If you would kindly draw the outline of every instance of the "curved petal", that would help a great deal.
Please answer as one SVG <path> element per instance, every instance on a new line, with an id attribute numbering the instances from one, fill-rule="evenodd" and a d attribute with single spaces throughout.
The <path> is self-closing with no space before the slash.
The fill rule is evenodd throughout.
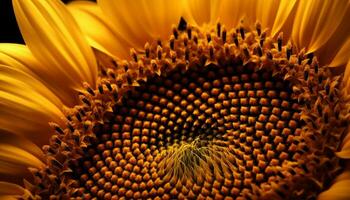
<path id="1" fill-rule="evenodd" d="M 24 178 L 33 178 L 27 167 L 40 167 L 44 166 L 43 162 L 45 159 L 43 151 L 35 144 L 29 140 L 21 136 L 15 135 L 2 130 L 0 130 L 0 181 L 9 181 L 9 182 L 22 184 Z"/>
<path id="2" fill-rule="evenodd" d="M 182 10 L 182 0 L 169 0 L 165 1 L 161 0 L 155 0 L 151 1 L 143 0 L 135 0 L 131 1 L 125 0 L 117 0 L 113 1 L 107 0 L 98 0 L 97 2 L 103 11 L 109 17 L 113 23 L 114 30 L 120 37 L 124 41 L 128 42 L 128 48 L 133 47 L 137 49 L 142 49 L 145 43 L 157 39 L 168 39 L 171 33 L 172 25 L 177 24 L 180 18 Z M 127 50 L 128 54 L 129 50 Z"/>
<path id="3" fill-rule="evenodd" d="M 345 159 L 350 159 L 350 146 L 349 144 L 345 146 L 344 146 L 342 150 L 336 154 L 338 157 Z"/>
<path id="4" fill-rule="evenodd" d="M 112 25 L 103 13 L 99 6 L 95 3 L 87 1 L 74 1 L 68 4 L 68 8 L 71 13 L 74 17 L 83 32 L 87 37 L 89 44 L 95 48 L 111 56 L 115 56 L 119 58 L 126 58 L 129 56 L 128 45 L 124 40 L 123 42 L 114 31 Z"/>
<path id="5" fill-rule="evenodd" d="M 62 107 L 62 101 L 67 105 L 74 105 L 75 101 L 74 94 L 69 94 L 65 95 L 64 89 L 66 88 L 65 82 L 54 82 L 45 77 L 45 72 L 42 72 L 38 69 L 42 68 L 39 63 L 34 57 L 30 51 L 25 45 L 15 44 L 10 44 L 2 43 L 0 46 L 0 64 L 6 65 L 20 70 L 29 74 L 34 78 L 42 82 L 56 94 L 56 96 L 60 98 L 60 102 L 57 98 L 52 98 L 53 102 L 56 105 Z M 38 72 L 35 74 L 33 73 Z"/>
<path id="6" fill-rule="evenodd" d="M 203 0 L 205 1 L 197 0 L 190 0 L 185 2 L 185 6 L 184 15 L 186 19 L 192 24 L 206 28 L 207 27 L 211 28 L 211 27 L 217 25 L 215 24 L 219 22 L 223 24 L 228 29 L 235 28 L 239 24 L 240 20 L 244 20 L 244 24 L 248 24 L 250 25 L 255 23 L 256 0 L 241 1 L 237 0 Z"/>
<path id="7" fill-rule="evenodd" d="M 27 66 L 37 66 L 40 64 L 39 63 L 34 57 L 28 48 L 24 45 L 7 43 L 0 43 L 0 64 L 6 65 L 29 72 L 31 72 L 30 68 Z"/>
<path id="8" fill-rule="evenodd" d="M 335 56 L 330 64 L 331 67 L 336 67 L 341 66 L 347 63 L 350 58 L 350 38 L 349 36 L 346 42 L 345 42 Z M 350 70 L 350 69 L 346 69 L 349 70 Z"/>
<path id="9" fill-rule="evenodd" d="M 20 148 L 13 145 L 3 144 L 0 143 L 0 173 L 7 174 L 13 174 L 17 175 L 22 172 L 22 171 L 28 167 L 34 167 L 39 168 L 44 166 L 44 163 L 37 158 L 37 157 L 25 150 Z"/>
<path id="10" fill-rule="evenodd" d="M 202 16 L 207 16 L 209 12 L 211 17 L 206 19 L 197 17 L 200 21 L 198 22 L 202 23 L 208 23 L 214 26 L 218 21 L 225 25 L 227 29 L 235 28 L 243 19 L 244 24 L 251 26 L 255 25 L 256 17 L 256 12 L 257 6 L 255 0 L 248 0 L 244 1 L 236 0 L 209 0 L 207 1 L 198 1 L 196 2 L 207 9 L 202 11 Z M 199 8 L 191 8 L 197 5 L 193 3 L 188 5 L 191 9 L 189 10 L 195 10 Z"/>
<path id="11" fill-rule="evenodd" d="M 253 27 L 256 21 L 260 22 L 263 28 L 263 29 L 267 28 L 271 30 L 272 36 L 278 33 L 286 22 L 296 4 L 296 0 L 290 0 L 292 1 L 284 0 L 280 1 L 276 0 L 266 1 L 261 1 L 249 0 L 245 1 L 235 0 L 224 0 L 219 2 L 221 3 L 211 1 L 210 4 L 220 4 L 220 8 L 218 12 L 216 7 L 210 7 L 209 3 L 207 6 L 215 10 L 210 12 L 215 14 L 216 18 L 212 18 L 210 22 L 214 24 L 217 17 L 223 24 L 229 28 L 235 28 L 243 19 L 243 23 L 251 27 Z"/>
<path id="12" fill-rule="evenodd" d="M 28 152 L 36 157 L 41 160 L 45 159 L 44 158 L 44 156 L 43 152 L 39 146 L 35 144 L 31 141 L 24 137 L 8 132 L 1 131 L 0 136 L 0 143 L 3 144 L 14 146 L 22 149 Z"/>
<path id="13" fill-rule="evenodd" d="M 63 115 L 61 111 L 63 105 L 56 96 L 31 74 L 21 69 L 16 68 L 3 65 L 0 65 L 0 130 L 5 131 L 24 136 L 41 145 L 47 143 L 49 134 L 53 130 L 49 127 L 48 122 L 53 121 L 60 124 L 63 124 Z"/>
<path id="14" fill-rule="evenodd" d="M 19 199 L 19 198 L 27 196 L 27 197 L 31 196 L 29 191 L 28 191 L 22 187 L 16 184 L 11 183 L 7 182 L 0 181 L 0 199 L 3 200 L 12 200 Z"/>
<path id="15" fill-rule="evenodd" d="M 350 180 L 349 171 L 346 171 L 339 175 L 331 187 L 327 190 L 323 192 L 318 196 L 317 200 L 331 200 L 329 199 L 336 200 L 346 200 L 350 199 L 350 195 L 349 190 Z"/>
<path id="16" fill-rule="evenodd" d="M 313 52 L 317 50 L 323 46 L 330 38 L 330 37 L 334 35 L 336 30 L 339 26 L 342 20 L 343 20 L 347 10 L 349 9 L 349 5 L 350 5 L 349 1 L 345 1 L 341 0 L 336 1 L 332 0 L 334 1 L 329 1 L 328 4 L 326 2 L 323 6 L 321 11 L 318 11 L 319 14 L 317 18 L 317 23 L 314 28 L 313 30 L 312 39 L 311 37 L 309 52 Z"/>
<path id="17" fill-rule="evenodd" d="M 277 11 L 280 1 L 276 0 L 273 0 L 269 1 L 257 1 L 256 15 L 257 19 L 261 24 L 263 28 L 269 28 L 271 29 L 277 13 Z"/>
<path id="18" fill-rule="evenodd" d="M 59 85 L 56 89 L 67 96 L 72 96 L 73 90 L 82 89 L 82 82 L 86 81 L 94 87 L 97 75 L 97 64 L 92 50 L 84 38 L 82 33 L 74 19 L 61 1 L 57 0 L 52 0 L 48 1 L 44 0 L 30 0 L 26 1 L 18 0 L 13 0 L 14 11 L 22 34 L 26 43 L 33 54 L 43 65 L 31 69 L 47 82 Z"/>
<path id="19" fill-rule="evenodd" d="M 213 25 L 218 22 L 220 13 L 221 3 L 223 2 L 216 0 L 188 0 L 190 1 L 186 1 L 186 7 L 185 5 L 186 10 L 186 14 L 185 16 L 190 23 L 193 23 L 198 26 L 202 26 L 206 24 Z"/>
<path id="20" fill-rule="evenodd" d="M 309 52 L 313 52 L 319 50 L 333 35 L 344 18 L 345 14 L 348 9 L 349 5 L 348 1 L 337 0 L 333 1 L 329 0 L 322 1 L 314 0 L 308 1 L 300 1 L 296 15 L 295 21 L 293 27 L 292 37 L 295 43 L 301 48 L 306 47 Z"/>
<path id="21" fill-rule="evenodd" d="M 276 17 L 272 18 L 270 16 L 269 21 L 270 19 L 273 23 L 274 24 L 270 24 L 272 29 L 271 30 L 271 35 L 272 37 L 276 36 L 278 32 L 282 29 L 283 25 L 284 25 L 291 14 L 293 9 L 297 3 L 297 1 L 295 0 L 281 0 L 279 5 L 277 11 Z M 286 34 L 285 31 L 284 33 Z"/>

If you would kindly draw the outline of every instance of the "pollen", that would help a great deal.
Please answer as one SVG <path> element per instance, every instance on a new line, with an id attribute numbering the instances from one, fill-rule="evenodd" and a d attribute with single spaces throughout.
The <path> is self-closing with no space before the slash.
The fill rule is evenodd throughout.
<path id="1" fill-rule="evenodd" d="M 345 111 L 348 104 L 339 89 L 342 76 L 333 76 L 328 66 L 319 66 L 316 57 L 296 48 L 290 42 L 284 43 L 282 33 L 275 38 L 270 37 L 267 32 L 262 31 L 260 23 L 252 30 L 241 25 L 237 29 L 227 30 L 220 24 L 208 31 L 189 25 L 181 18 L 179 26 L 173 28 L 173 32 L 168 41 L 155 41 L 146 44 L 143 50 L 131 49 L 130 60 L 116 60 L 100 52 L 96 52 L 100 67 L 100 81 L 96 90 L 85 84 L 86 91 L 80 93 L 81 104 L 67 111 L 67 124 L 64 128 L 51 124 L 57 133 L 50 139 L 50 144 L 43 147 L 46 153 L 48 165 L 45 169 L 31 169 L 34 177 L 34 184 L 29 186 L 33 193 L 45 199 L 75 198 L 80 199 L 284 199 L 312 199 L 329 187 L 330 181 L 344 169 L 342 162 L 335 156 L 348 124 Z"/>

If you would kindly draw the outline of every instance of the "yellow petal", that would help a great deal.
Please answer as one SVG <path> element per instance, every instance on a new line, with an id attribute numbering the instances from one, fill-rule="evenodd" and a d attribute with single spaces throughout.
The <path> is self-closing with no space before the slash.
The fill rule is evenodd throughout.
<path id="1" fill-rule="evenodd" d="M 271 29 L 275 18 L 277 13 L 277 10 L 279 5 L 279 1 L 277 0 L 272 0 L 268 1 L 258 1 L 256 2 L 257 6 L 256 15 L 257 19 L 261 24 L 263 28 L 269 28 Z"/>
<path id="2" fill-rule="evenodd" d="M 295 43 L 301 48 L 306 47 L 309 52 L 313 52 L 321 48 L 333 35 L 342 21 L 348 7 L 349 3 L 348 1 L 338 0 L 327 0 L 323 1 L 313 0 L 308 1 L 300 1 L 296 15 L 295 22 L 294 21 L 292 36 Z"/>
<path id="3" fill-rule="evenodd" d="M 0 64 L 1 64 L 14 67 L 23 70 L 27 72 L 31 72 L 30 68 L 27 66 L 37 66 L 40 64 L 39 63 L 34 57 L 28 48 L 24 45 L 16 44 L 4 43 L 0 43 Z"/>
<path id="4" fill-rule="evenodd" d="M 2 131 L 0 134 L 0 143 L 14 146 L 21 148 L 26 151 L 40 159 L 44 159 L 44 155 L 40 147 L 31 141 L 24 137 L 10 133 L 4 132 Z"/>
<path id="5" fill-rule="evenodd" d="M 350 57 L 350 37 L 349 37 L 346 42 L 345 42 L 337 53 L 335 57 L 333 59 L 330 65 L 332 67 L 336 67 L 341 66 L 345 64 L 349 61 Z M 347 69 L 347 76 L 349 75 L 349 71 L 350 69 Z"/>
<path id="6" fill-rule="evenodd" d="M 256 11 L 256 0 L 245 0 L 247 1 L 233 0 L 190 0 L 185 2 L 184 17 L 192 24 L 199 26 L 203 28 L 211 28 L 219 22 L 223 24 L 228 29 L 235 28 L 240 22 L 240 20 L 244 20 L 244 24 L 254 25 L 255 21 Z"/>
<path id="7" fill-rule="evenodd" d="M 304 1 L 300 2 L 298 8 L 293 26 L 294 28 L 292 34 L 293 41 L 301 48 L 307 46 L 310 39 L 311 39 L 310 32 L 305 32 L 308 30 L 305 29 L 309 28 L 308 24 L 310 24 L 310 28 L 312 26 L 315 21 L 317 17 L 315 12 L 319 10 L 320 10 L 321 5 L 322 7 L 321 2 L 317 3 L 316 1 L 312 0 L 308 1 Z M 307 39 L 305 37 L 309 36 Z M 311 11 L 314 10 L 314 12 Z"/>
<path id="8" fill-rule="evenodd" d="M 348 174 L 350 172 L 346 171 L 337 178 L 331 187 L 327 190 L 321 193 L 317 198 L 319 200 L 346 200 L 350 199 L 349 187 L 350 183 L 350 178 Z"/>
<path id="9" fill-rule="evenodd" d="M 53 121 L 57 123 L 62 124 L 63 115 L 61 109 L 63 106 L 59 99 L 43 84 L 39 81 L 31 74 L 20 69 L 3 65 L 0 65 L 0 130 L 2 130 L 23 136 L 30 139 L 38 144 L 45 144 L 52 131 L 47 122 Z"/>
<path id="10" fill-rule="evenodd" d="M 287 20 L 290 16 L 294 7 L 295 7 L 297 1 L 295 0 L 281 0 L 277 11 L 276 17 L 274 18 L 269 17 L 269 21 L 273 21 L 272 27 L 271 32 L 271 36 L 273 37 L 281 30 L 283 25 L 285 24 Z M 285 33 L 283 34 L 287 34 L 286 31 L 282 31 Z M 266 15 L 270 14 L 268 13 L 264 14 Z M 263 7 L 262 9 L 264 10 Z M 269 0 L 268 2 L 270 2 Z"/>
<path id="11" fill-rule="evenodd" d="M 322 6 L 322 10 L 318 12 L 317 23 L 316 23 L 312 33 L 312 39 L 311 37 L 309 52 L 313 52 L 317 50 L 323 46 L 330 38 L 332 36 L 336 33 L 335 32 L 342 21 L 343 20 L 347 10 L 349 9 L 349 1 L 339 0 L 333 1 L 335 0 L 328 0 L 330 1 L 326 1 L 324 5 Z"/>
<path id="12" fill-rule="evenodd" d="M 215 23 L 217 23 L 219 19 L 220 10 L 222 1 L 221 3 L 219 0 L 190 0 L 186 1 L 186 15 L 185 15 L 188 19 L 190 23 L 195 23 L 195 25 L 201 26 L 205 24 L 215 25 Z"/>
<path id="13" fill-rule="evenodd" d="M 44 163 L 35 156 L 29 152 L 21 148 L 12 145 L 4 144 L 0 143 L 0 173 L 7 174 L 17 174 L 22 171 L 26 169 L 28 167 L 34 167 L 39 168 L 44 166 Z"/>
<path id="14" fill-rule="evenodd" d="M 128 46 L 126 42 L 121 40 L 118 36 L 113 30 L 113 26 L 103 13 L 99 6 L 95 3 L 87 1 L 74 1 L 68 4 L 68 8 L 71 13 L 74 17 L 83 32 L 87 37 L 89 44 L 95 48 L 111 56 L 115 56 L 119 58 L 126 58 L 130 55 L 127 46 Z"/>
<path id="15" fill-rule="evenodd" d="M 94 87 L 97 75 L 97 66 L 95 58 L 91 48 L 88 44 L 86 40 L 74 19 L 61 1 L 57 0 L 52 0 L 48 1 L 44 0 L 13 0 L 13 4 L 16 17 L 20 29 L 26 43 L 33 54 L 42 64 L 32 70 L 47 82 L 57 85 L 56 89 L 67 96 L 72 96 L 73 90 L 82 89 L 82 82 L 86 81 Z"/>
<path id="16" fill-rule="evenodd" d="M 97 0 L 98 4 L 113 24 L 114 30 L 120 37 L 124 41 L 128 42 L 128 48 L 133 47 L 139 49 L 143 48 L 145 43 L 159 38 L 162 39 L 167 39 L 171 33 L 171 29 L 173 24 L 177 25 L 181 16 L 182 8 L 182 0 L 155 0 L 151 1 L 145 0 L 135 0 L 131 1 L 127 0 L 117 0 L 113 1 L 107 0 Z M 125 50 L 129 53 L 129 49 Z"/>
<path id="17" fill-rule="evenodd" d="M 42 161 L 45 160 L 44 154 L 40 148 L 32 142 L 25 138 L 20 136 L 5 132 L 0 130 L 0 176 L 2 181 L 9 181 L 13 183 L 18 183 L 22 184 L 24 178 L 33 178 L 27 167 L 42 167 L 43 165 Z"/>
<path id="18" fill-rule="evenodd" d="M 7 182 L 0 181 L 0 199 L 17 199 L 16 196 L 17 195 L 22 195 L 26 192 L 24 188 L 16 184 L 11 183 Z"/>
<path id="19" fill-rule="evenodd" d="M 350 159 L 350 149 L 348 148 L 346 149 L 345 149 L 341 151 L 336 153 L 337 156 L 344 159 Z"/>
<path id="20" fill-rule="evenodd" d="M 245 24 L 249 26 L 254 26 L 256 19 L 257 2 L 254 0 L 247 0 L 243 1 L 239 0 L 223 0 L 221 1 L 213 1 L 212 0 L 211 5 L 208 6 L 215 5 L 212 7 L 210 7 L 211 13 L 210 23 L 216 23 L 217 21 L 218 20 L 229 29 L 237 27 L 241 21 L 242 19 L 244 23 Z M 219 10 L 217 10 L 217 6 L 219 6 Z M 203 15 L 208 15 L 205 13 L 203 13 Z"/>
<path id="21" fill-rule="evenodd" d="M 8 200 L 27 199 L 35 199 L 31 193 L 26 189 L 16 184 L 8 182 L 0 181 L 0 200 Z"/>
<path id="22" fill-rule="evenodd" d="M 45 82 L 39 75 L 46 76 L 38 71 L 38 75 L 33 72 L 40 68 L 40 63 L 34 58 L 32 54 L 29 50 L 25 45 L 15 44 L 7 44 L 2 43 L 0 46 L 0 64 L 13 67 L 14 68 L 24 72 L 28 74 L 38 81 L 37 82 L 41 81 L 57 95 L 61 100 L 60 102 L 56 97 L 51 99 L 54 104 L 61 107 L 63 101 L 69 105 L 74 103 L 73 95 L 67 96 L 63 94 L 62 90 L 65 86 L 64 83 L 56 83 L 51 81 Z"/>

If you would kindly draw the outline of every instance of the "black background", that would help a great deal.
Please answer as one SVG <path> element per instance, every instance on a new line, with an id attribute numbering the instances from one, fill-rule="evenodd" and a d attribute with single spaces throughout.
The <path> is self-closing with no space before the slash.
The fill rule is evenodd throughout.
<path id="1" fill-rule="evenodd" d="M 18 28 L 14 14 L 12 6 L 12 1 L 10 0 L 0 0 L 0 43 L 20 43 L 24 44 L 23 39 Z M 63 0 L 63 2 L 67 3 L 68 2 L 72 0 Z"/>

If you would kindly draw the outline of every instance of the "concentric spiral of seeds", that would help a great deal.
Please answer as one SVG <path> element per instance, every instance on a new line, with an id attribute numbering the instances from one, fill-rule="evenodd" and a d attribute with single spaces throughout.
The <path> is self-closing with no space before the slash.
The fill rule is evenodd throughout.
<path id="1" fill-rule="evenodd" d="M 190 26 L 182 19 L 179 27 L 175 28 L 168 42 L 157 42 L 145 45 L 145 51 L 138 53 L 131 49 L 131 61 L 116 61 L 98 52 L 101 70 L 101 81 L 96 91 L 85 84 L 87 92 L 80 95 L 82 104 L 67 112 L 67 128 L 63 129 L 52 123 L 57 133 L 44 149 L 48 158 L 47 169 L 32 169 L 36 186 L 27 184 L 33 193 L 45 198 L 120 199 L 311 199 L 327 187 L 330 179 L 341 171 L 342 167 L 339 159 L 334 156 L 347 125 L 345 114 L 347 106 L 338 89 L 341 77 L 331 76 L 327 67 L 319 66 L 315 57 L 296 52 L 289 43 L 284 47 L 281 34 L 274 43 L 257 25 L 257 30 L 248 32 L 242 27 L 228 32 L 219 24 L 216 30 L 207 33 Z"/>
<path id="2" fill-rule="evenodd" d="M 133 90 L 119 101 L 114 108 L 115 112 L 111 122 L 112 129 L 103 130 L 95 143 L 87 150 L 88 154 L 84 159 L 82 168 L 78 168 L 83 192 L 96 195 L 100 198 L 111 195 L 119 196 L 124 194 L 120 192 L 125 190 L 125 195 L 130 198 L 163 197 L 176 198 L 180 196 L 187 196 L 189 191 L 194 196 L 210 196 L 215 197 L 227 195 L 238 195 L 244 189 L 251 190 L 250 186 L 253 182 L 259 185 L 277 175 L 273 168 L 280 165 L 285 165 L 278 173 L 289 173 L 288 170 L 296 170 L 295 166 L 300 156 L 296 151 L 307 145 L 297 140 L 301 131 L 299 124 L 298 104 L 289 98 L 290 88 L 283 81 L 272 78 L 270 72 L 254 72 L 253 66 L 244 66 L 234 65 L 225 67 L 207 66 L 204 70 L 202 67 L 190 68 L 183 73 L 177 69 L 172 70 L 167 76 L 153 77 Z M 198 185 L 198 190 L 193 190 L 185 186 L 185 182 Z M 110 186 L 117 184 L 118 190 L 112 191 Z M 98 192 L 90 183 L 98 186 Z M 154 186 L 159 189 L 152 192 Z M 112 174 L 117 175 L 113 181 Z"/>

